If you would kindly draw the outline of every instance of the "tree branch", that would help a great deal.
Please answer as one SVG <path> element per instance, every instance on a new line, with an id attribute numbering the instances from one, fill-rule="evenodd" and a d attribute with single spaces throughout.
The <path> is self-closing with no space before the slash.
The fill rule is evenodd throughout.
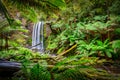
<path id="1" fill-rule="evenodd" d="M 62 56 L 74 49 L 76 46 L 77 48 L 77 44 L 73 45 L 72 47 L 65 51 L 59 54 L 56 58 L 57 59 L 58 59 Z"/>

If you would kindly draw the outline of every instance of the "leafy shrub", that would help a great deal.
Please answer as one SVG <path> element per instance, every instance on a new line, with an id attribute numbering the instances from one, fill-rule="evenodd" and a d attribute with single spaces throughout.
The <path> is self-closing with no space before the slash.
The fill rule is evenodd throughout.
<path id="1" fill-rule="evenodd" d="M 102 56 L 106 56 L 110 58 L 112 58 L 112 53 L 114 52 L 112 47 L 110 47 L 111 45 L 109 41 L 107 40 L 106 40 L 103 42 L 99 40 L 93 40 L 89 43 L 84 42 L 86 41 L 82 41 L 78 42 L 79 46 L 78 44 L 78 49 L 80 52 L 80 54 L 84 54 L 81 56 L 89 56 L 97 54 L 97 55 Z"/>

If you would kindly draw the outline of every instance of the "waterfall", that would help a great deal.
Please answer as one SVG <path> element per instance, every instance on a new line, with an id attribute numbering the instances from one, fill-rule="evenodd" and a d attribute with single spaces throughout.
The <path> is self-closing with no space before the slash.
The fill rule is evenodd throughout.
<path id="1" fill-rule="evenodd" d="M 32 49 L 34 49 L 40 52 L 44 52 L 44 36 L 43 31 L 44 33 L 43 26 L 43 21 L 41 21 L 39 22 L 35 24 L 34 24 L 33 28 L 32 37 Z"/>

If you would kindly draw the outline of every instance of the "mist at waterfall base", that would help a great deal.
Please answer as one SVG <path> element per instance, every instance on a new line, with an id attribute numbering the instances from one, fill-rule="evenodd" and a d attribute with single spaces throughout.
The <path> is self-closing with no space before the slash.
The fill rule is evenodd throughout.
<path id="1" fill-rule="evenodd" d="M 36 22 L 38 23 L 34 24 L 33 28 L 32 37 L 32 50 L 39 51 L 37 52 L 43 53 L 44 51 L 44 27 L 43 26 L 44 22 L 43 21 L 39 21 L 41 22 Z"/>

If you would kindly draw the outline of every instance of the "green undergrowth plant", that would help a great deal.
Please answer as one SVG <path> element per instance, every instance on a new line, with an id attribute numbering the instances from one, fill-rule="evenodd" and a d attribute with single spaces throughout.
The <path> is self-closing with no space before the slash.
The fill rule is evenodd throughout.
<path id="1" fill-rule="evenodd" d="M 93 76 L 97 78 L 96 76 L 100 76 L 109 75 L 103 71 L 96 70 L 93 66 L 97 64 L 101 64 L 106 60 L 99 60 L 99 58 L 95 57 L 80 57 L 79 54 L 77 55 L 65 57 L 64 56 L 59 58 L 60 59 L 56 59 L 56 57 L 52 57 L 47 55 L 48 54 L 43 55 L 37 54 L 39 53 L 34 53 L 30 50 L 26 48 L 19 48 L 19 50 L 12 50 L 0 52 L 1 59 L 2 58 L 7 59 L 11 61 L 15 61 L 23 63 L 22 64 L 22 68 L 19 72 L 15 73 L 15 76 L 11 79 L 15 80 L 19 80 L 17 79 L 24 80 L 51 80 L 49 79 L 58 80 L 79 80 L 77 79 L 85 80 L 89 80 L 93 79 Z M 92 74 L 96 72 L 97 74 Z M 103 74 L 104 72 L 104 75 L 100 75 Z"/>
<path id="2" fill-rule="evenodd" d="M 91 66 L 101 64 L 107 60 L 105 59 L 112 59 L 116 56 L 114 55 L 118 56 L 119 48 L 119 40 L 117 42 L 115 37 L 114 39 L 114 36 L 118 35 L 119 31 L 119 19 L 113 17 L 115 16 L 102 15 L 92 16 L 91 16 L 87 18 L 83 18 L 83 20 L 74 22 L 75 18 L 72 19 L 74 20 L 68 21 L 70 20 L 63 22 L 62 20 L 58 20 L 58 23 L 53 23 L 52 28 L 54 30 L 55 30 L 52 35 L 48 37 L 49 46 L 48 44 L 46 48 L 52 52 L 56 53 L 59 55 L 65 52 L 69 53 L 68 54 L 67 56 L 65 55 L 60 56 L 62 57 L 56 58 L 58 60 L 56 61 L 53 60 L 55 64 L 53 68 L 52 66 L 52 72 L 50 72 L 54 75 L 52 79 L 58 80 L 78 80 L 78 78 L 82 80 L 94 80 L 93 77 L 98 80 L 119 80 L 119 78 L 116 78 L 112 75 L 107 75 L 109 74 L 105 71 L 102 71 L 98 69 L 95 69 Z M 69 52 L 66 51 L 72 48 L 69 47 L 74 46 L 74 44 L 77 44 L 77 47 Z M 70 56 L 70 55 L 74 55 L 75 56 Z M 116 38 L 119 39 L 118 37 Z M 116 52 L 117 50 L 117 54 Z M 80 73 L 79 71 L 80 69 Z M 83 73 L 82 71 L 83 69 Z M 55 32 L 57 33 L 54 33 Z M 114 34 L 115 33 L 117 34 Z M 84 74 L 81 74 L 82 73 Z M 61 78 L 62 76 L 62 79 Z"/>
<path id="3" fill-rule="evenodd" d="M 78 79 L 85 80 L 93 80 L 95 77 L 97 80 L 98 76 L 100 79 L 104 79 L 104 76 L 107 76 L 108 77 L 112 75 L 107 74 L 107 72 L 100 70 L 95 69 L 93 66 L 97 64 L 100 64 L 106 60 L 99 60 L 98 58 L 94 57 L 87 57 L 81 58 L 77 55 L 74 56 L 64 57 L 57 60 L 53 59 L 52 56 L 49 60 L 49 57 L 46 57 L 46 59 L 38 59 L 37 63 L 31 62 L 27 60 L 24 60 L 22 70 L 17 73 L 16 74 L 13 78 L 13 80 L 21 79 L 24 80 L 24 79 L 29 80 L 52 80 L 50 79 L 55 80 L 80 80 Z M 49 62 L 52 61 L 53 63 Z M 114 77 L 113 75 L 112 77 Z M 109 78 L 108 80 L 110 80 Z"/>
<path id="4" fill-rule="evenodd" d="M 114 53 L 116 54 L 113 54 L 114 56 L 113 55 L 114 59 L 119 59 L 120 53 L 120 40 L 115 40 L 112 42 L 112 46 L 114 49 Z"/>
<path id="5" fill-rule="evenodd" d="M 16 78 L 16 79 L 21 78 L 16 76 L 20 75 L 22 79 L 23 80 L 25 80 L 23 79 L 28 80 L 50 80 L 51 77 L 49 72 L 46 67 L 41 66 L 41 64 L 36 64 L 32 66 L 31 67 L 27 65 L 29 63 L 24 63 L 23 66 L 22 70 L 22 74 L 21 75 L 19 74 L 15 76 L 17 77 L 13 77 L 13 80 Z"/>
<path id="6" fill-rule="evenodd" d="M 102 80 L 116 80 L 114 79 L 118 80 L 120 79 L 113 77 L 115 76 L 110 75 L 109 76 L 107 72 L 101 70 L 97 70 L 93 68 L 87 67 L 85 69 L 85 65 L 84 68 L 78 68 L 74 69 L 70 68 L 72 69 L 67 69 L 63 71 L 61 71 L 55 74 L 54 77 L 55 75 L 55 80 L 95 80 L 93 79 Z"/>
<path id="7" fill-rule="evenodd" d="M 25 59 L 29 60 L 32 56 L 33 52 L 30 50 L 26 48 L 20 47 L 18 49 L 14 50 L 15 49 L 8 50 L 0 51 L 0 58 L 7 60 L 13 61 L 17 61 L 20 62 L 25 60 Z"/>
<path id="8" fill-rule="evenodd" d="M 54 76 L 55 76 L 55 80 L 79 80 L 77 79 L 84 80 L 90 80 L 90 78 L 86 75 L 84 74 L 86 73 L 81 73 L 83 72 L 79 70 L 81 69 L 67 69 L 61 72 L 56 73 Z"/>
<path id="9" fill-rule="evenodd" d="M 85 53 L 84 55 L 89 56 L 93 55 L 101 57 L 112 58 L 113 55 L 115 55 L 114 52 L 114 48 L 110 46 L 112 46 L 112 42 L 114 42 L 114 40 L 119 39 L 119 16 L 109 15 L 93 15 L 95 16 L 90 16 L 86 18 L 83 18 L 83 20 L 78 20 L 76 21 L 77 18 L 75 17 L 71 20 L 72 17 L 66 21 L 65 22 L 61 21 L 65 19 L 61 19 L 52 24 L 52 26 L 51 26 L 54 31 L 53 34 L 50 35 L 47 40 L 48 45 L 46 45 L 47 47 L 46 49 L 53 53 L 59 54 L 65 51 L 75 44 L 77 44 L 77 49 L 75 49 L 69 52 L 70 54 L 74 53 L 77 54 L 82 53 L 80 54 Z M 54 32 L 58 33 L 54 35 Z M 79 50 L 78 52 L 76 51 Z M 97 40 L 94 40 L 95 39 Z M 81 48 L 83 49 L 80 49 Z"/>
<path id="10" fill-rule="evenodd" d="M 82 41 L 78 42 L 79 45 L 78 46 L 79 54 L 82 54 L 81 57 L 84 56 L 88 56 L 95 55 L 101 57 L 102 56 L 106 57 L 104 56 L 111 58 L 112 58 L 112 53 L 113 55 L 114 51 L 111 44 L 110 43 L 108 39 L 103 42 L 99 40 L 93 40 L 89 43 L 88 43 L 84 41 Z"/>
<path id="11" fill-rule="evenodd" d="M 25 40 L 25 36 L 26 38 L 25 34 L 17 35 L 15 34 L 22 33 L 26 33 L 29 31 L 27 30 L 22 27 L 21 26 L 21 21 L 19 20 L 10 20 L 11 24 L 10 25 L 6 19 L 0 19 L 0 24 L 1 22 L 0 29 L 1 29 L 0 32 L 0 49 L 1 51 L 5 49 L 9 49 L 21 46 L 24 46 L 20 43 L 25 43 L 26 41 Z"/>

